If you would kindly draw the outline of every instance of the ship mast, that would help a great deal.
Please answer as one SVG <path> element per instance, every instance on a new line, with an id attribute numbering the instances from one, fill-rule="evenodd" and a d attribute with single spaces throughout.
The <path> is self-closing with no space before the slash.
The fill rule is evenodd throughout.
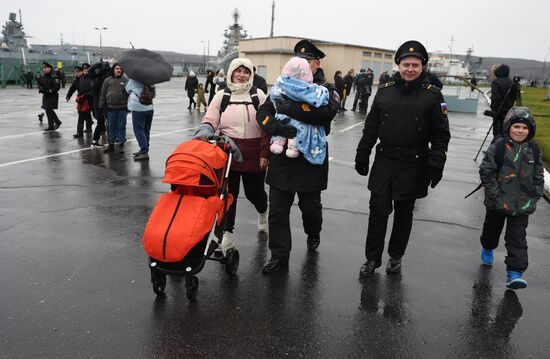
<path id="1" fill-rule="evenodd" d="M 22 13 L 20 8 L 19 10 L 19 14 L 21 29 L 23 29 Z"/>
<path id="2" fill-rule="evenodd" d="M 455 42 L 454 37 L 454 36 L 453 34 L 450 40 L 450 47 L 449 45 L 450 53 L 450 59 L 452 59 L 453 53 L 453 43 Z"/>
<path id="3" fill-rule="evenodd" d="M 274 22 L 275 16 L 274 18 L 275 5 L 275 1 L 273 0 L 272 5 L 272 11 L 271 22 L 271 26 L 270 37 L 273 37 L 274 35 Z"/>

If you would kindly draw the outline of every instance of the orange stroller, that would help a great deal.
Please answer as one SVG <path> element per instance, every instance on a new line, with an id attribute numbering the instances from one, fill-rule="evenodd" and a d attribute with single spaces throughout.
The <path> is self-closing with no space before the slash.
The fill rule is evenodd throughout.
<path id="1" fill-rule="evenodd" d="M 219 247 L 223 233 L 215 228 L 224 228 L 224 216 L 233 199 L 228 192 L 228 176 L 232 158 L 231 147 L 225 137 L 212 136 L 207 138 L 190 140 L 179 145 L 167 159 L 163 182 L 171 184 L 171 192 L 161 195 L 152 212 L 144 232 L 143 241 L 144 248 L 150 259 L 150 267 L 153 290 L 157 295 L 164 295 L 167 275 L 184 277 L 189 300 L 195 300 L 198 292 L 199 283 L 197 275 L 203 268 L 207 259 L 223 262 L 228 273 L 235 274 L 239 264 L 239 252 L 235 249 L 228 250 L 224 256 L 213 256 L 215 250 Z M 209 239 L 212 228 L 217 235 Z"/>

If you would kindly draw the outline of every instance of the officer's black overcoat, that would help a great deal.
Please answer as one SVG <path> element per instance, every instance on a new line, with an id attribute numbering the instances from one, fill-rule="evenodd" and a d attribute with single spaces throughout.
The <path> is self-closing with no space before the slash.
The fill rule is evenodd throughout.
<path id="1" fill-rule="evenodd" d="M 43 93 L 42 106 L 43 109 L 58 109 L 58 92 L 60 88 L 60 81 L 51 71 L 49 74 L 44 74 L 38 81 L 39 93 Z"/>
<path id="2" fill-rule="evenodd" d="M 367 163 L 372 149 L 379 139 L 381 143 L 377 144 L 375 160 L 370 173 L 368 188 L 375 193 L 381 193 L 391 186 L 392 194 L 394 200 L 426 197 L 429 180 L 427 175 L 429 166 L 442 172 L 446 159 L 446 154 L 450 136 L 446 105 L 440 90 L 426 81 L 423 73 L 417 80 L 407 83 L 397 74 L 394 81 L 380 86 L 370 111 L 366 119 L 362 137 L 357 148 L 356 162 Z"/>

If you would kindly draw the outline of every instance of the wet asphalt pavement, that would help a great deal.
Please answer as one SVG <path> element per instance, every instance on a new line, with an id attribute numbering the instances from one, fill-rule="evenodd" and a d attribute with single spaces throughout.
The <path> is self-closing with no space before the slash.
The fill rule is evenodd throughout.
<path id="1" fill-rule="evenodd" d="M 490 123 L 486 117 L 450 113 L 452 136 L 444 179 L 428 197 L 417 202 L 414 225 L 401 275 L 386 276 L 382 266 L 373 278 L 359 281 L 358 272 L 363 261 L 369 197 L 365 178 L 356 174 L 353 168 L 354 151 L 361 134 L 363 117 L 350 111 L 336 118 L 329 140 L 331 161 L 329 189 L 323 193 L 324 223 L 318 254 L 307 254 L 298 206 L 293 207 L 291 218 L 294 245 L 288 272 L 264 276 L 260 270 L 269 256 L 266 237 L 257 234 L 257 217 L 252 205 L 243 198 L 239 202 L 236 235 L 241 261 L 237 276 L 231 278 L 220 264 L 210 261 L 199 275 L 200 285 L 197 303 L 188 302 L 183 281 L 169 278 L 165 298 L 156 298 L 152 290 L 146 256 L 140 241 L 147 219 L 159 195 L 169 190 L 162 182 L 165 158 L 181 142 L 187 140 L 202 118 L 195 112 L 189 112 L 181 78 L 158 87 L 149 162 L 133 162 L 131 153 L 138 150 L 128 115 L 126 153 L 103 154 L 101 149 L 90 149 L 91 133 L 78 141 L 72 138 L 76 125 L 75 103 L 60 102 L 59 116 L 63 124 L 57 132 L 44 134 L 36 118 L 41 103 L 36 91 L 0 88 L 0 358 L 216 358 L 306 357 L 311 358 L 542 358 L 550 356 L 550 267 L 549 205 L 543 201 L 529 222 L 528 237 L 530 266 L 526 274 L 529 287 L 516 293 L 505 290 L 504 244 L 497 249 L 493 269 L 481 268 L 479 237 L 484 214 L 482 190 L 465 201 L 464 196 L 478 184 L 478 164 L 472 161 Z"/>

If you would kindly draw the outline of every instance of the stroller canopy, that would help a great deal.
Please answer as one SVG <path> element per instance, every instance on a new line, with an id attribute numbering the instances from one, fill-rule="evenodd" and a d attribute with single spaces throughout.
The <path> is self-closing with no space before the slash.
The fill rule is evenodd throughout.
<path id="1" fill-rule="evenodd" d="M 224 171 L 228 158 L 227 154 L 215 143 L 208 142 L 198 139 L 194 139 L 183 143 L 178 146 L 167 159 L 166 164 L 165 174 L 163 182 L 175 185 L 198 187 L 209 192 L 213 195 L 220 190 L 223 182 Z"/>

